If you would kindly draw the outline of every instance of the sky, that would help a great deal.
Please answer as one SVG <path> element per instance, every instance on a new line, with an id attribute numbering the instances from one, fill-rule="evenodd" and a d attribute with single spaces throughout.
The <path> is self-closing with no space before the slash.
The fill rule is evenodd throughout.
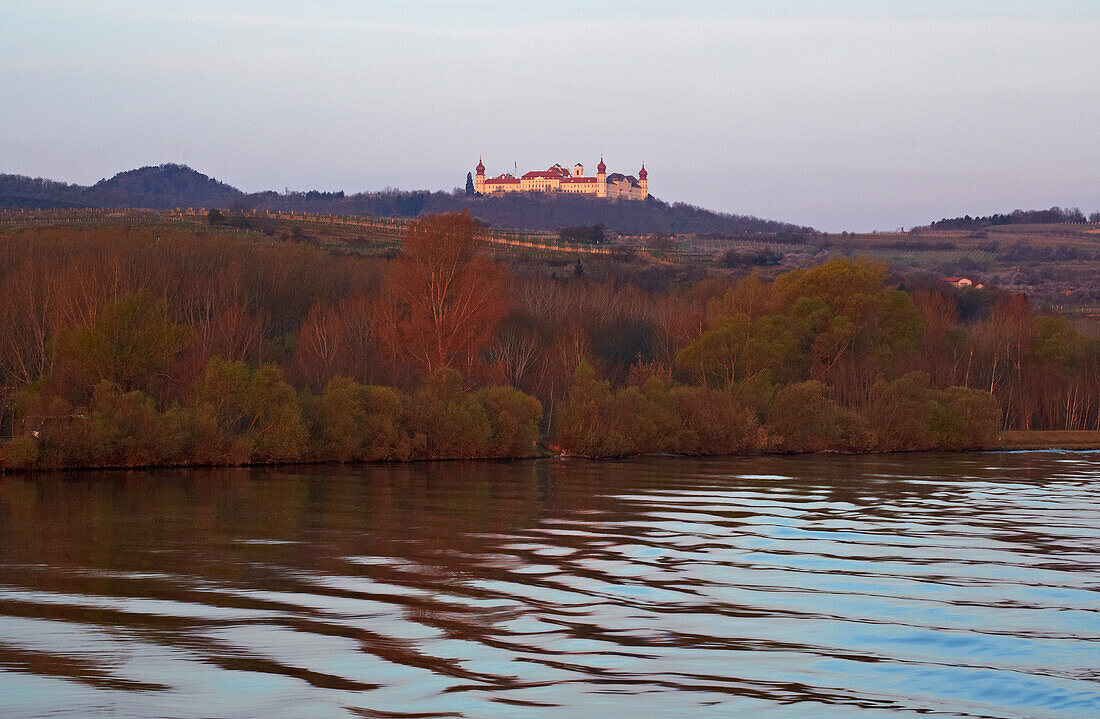
<path id="1" fill-rule="evenodd" d="M 628 0 L 337 0 L 145 1 L 0 0 L 0 171 L 88 184 L 130 168 L 179 162 L 247 191 L 284 188 L 309 190 L 454 189 L 483 157 L 489 174 L 580 162 L 592 173 L 602 153 L 610 170 L 635 174 L 644 160 L 655 197 L 839 231 L 893 230 L 952 216 L 1058 206 L 1100 211 L 1100 1 L 814 0 Z"/>

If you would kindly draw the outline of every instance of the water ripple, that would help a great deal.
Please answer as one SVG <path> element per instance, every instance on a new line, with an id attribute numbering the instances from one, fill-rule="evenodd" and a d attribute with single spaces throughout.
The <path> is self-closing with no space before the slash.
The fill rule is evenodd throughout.
<path id="1" fill-rule="evenodd" d="M 0 715 L 13 718 L 46 716 L 371 718 L 608 716 L 626 710 L 636 717 L 682 717 L 761 713 L 776 717 L 926 716 L 994 718 L 1100 716 L 1100 455 L 1053 453 L 909 456 L 440 464 L 311 469 L 178 471 L 6 479 L 0 483 Z"/>

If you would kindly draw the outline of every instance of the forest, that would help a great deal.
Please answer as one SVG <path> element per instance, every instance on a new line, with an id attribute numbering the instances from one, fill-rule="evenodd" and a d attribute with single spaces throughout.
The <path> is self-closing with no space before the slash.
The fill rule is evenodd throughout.
<path id="1" fill-rule="evenodd" d="M 715 455 L 769 452 L 957 450 L 994 447 L 1002 429 L 1100 429 L 1100 343 L 1065 320 L 1036 313 L 1023 295 L 995 295 L 976 312 L 949 286 L 909 283 L 870 261 L 833 260 L 763 281 L 750 266 L 699 275 L 641 273 L 612 256 L 565 265 L 493 255 L 479 238 L 479 224 L 465 212 L 429 215 L 411 224 L 395 256 L 356 256 L 262 236 L 168 227 L 27 227 L 0 234 L 0 293 L 10 311 L 0 315 L 0 465 L 8 469 L 525 457 L 552 452 L 596 458 L 655 453 Z"/>

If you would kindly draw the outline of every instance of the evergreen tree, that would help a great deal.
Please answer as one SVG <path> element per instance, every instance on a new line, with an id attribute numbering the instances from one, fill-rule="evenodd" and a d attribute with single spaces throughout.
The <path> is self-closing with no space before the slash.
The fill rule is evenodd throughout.
<path id="1" fill-rule="evenodd" d="M 468 172 L 467 175 L 465 191 L 467 196 L 473 196 L 475 193 L 475 187 L 472 175 L 472 173 Z"/>

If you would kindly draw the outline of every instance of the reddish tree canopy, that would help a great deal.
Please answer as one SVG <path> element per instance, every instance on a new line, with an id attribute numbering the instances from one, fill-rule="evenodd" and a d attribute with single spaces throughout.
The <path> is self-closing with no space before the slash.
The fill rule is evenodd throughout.
<path id="1" fill-rule="evenodd" d="M 393 263 L 385 278 L 382 313 L 384 338 L 394 353 L 402 356 L 426 376 L 445 366 L 470 366 L 476 361 L 478 353 L 487 345 L 508 309 L 509 300 L 507 271 L 477 253 L 479 244 L 474 219 L 464 212 L 429 216 L 410 224 L 403 243 L 403 252 Z"/>

